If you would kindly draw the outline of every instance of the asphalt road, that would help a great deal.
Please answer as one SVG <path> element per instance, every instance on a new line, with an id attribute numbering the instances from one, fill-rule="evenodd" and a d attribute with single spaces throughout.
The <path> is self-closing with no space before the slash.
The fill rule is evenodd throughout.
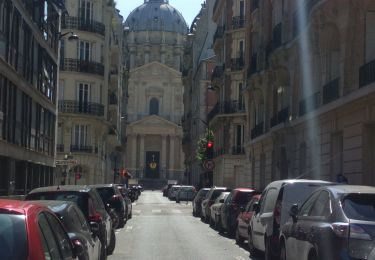
<path id="1" fill-rule="evenodd" d="M 119 259 L 144 260 L 173 260 L 240 260 L 250 260 L 249 253 L 245 247 L 236 246 L 235 240 L 221 235 L 199 219 L 192 216 L 192 208 L 191 203 L 187 204 L 184 202 L 180 204 L 173 202 L 162 196 L 161 191 L 144 191 L 138 201 L 133 204 L 133 218 L 128 222 L 124 228 L 116 232 L 117 240 L 116 248 L 114 254 L 109 257 L 110 260 Z"/>

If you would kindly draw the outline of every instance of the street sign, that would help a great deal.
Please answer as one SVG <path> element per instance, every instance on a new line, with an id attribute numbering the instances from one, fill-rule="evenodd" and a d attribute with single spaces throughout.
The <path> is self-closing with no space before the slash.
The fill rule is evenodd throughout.
<path id="1" fill-rule="evenodd" d="M 215 162 L 212 160 L 208 159 L 204 161 L 203 166 L 207 171 L 213 171 L 215 167 Z"/>
<path id="2" fill-rule="evenodd" d="M 56 160 L 56 166 L 72 165 L 76 164 L 79 162 L 76 160 L 68 159 L 70 160 Z"/>

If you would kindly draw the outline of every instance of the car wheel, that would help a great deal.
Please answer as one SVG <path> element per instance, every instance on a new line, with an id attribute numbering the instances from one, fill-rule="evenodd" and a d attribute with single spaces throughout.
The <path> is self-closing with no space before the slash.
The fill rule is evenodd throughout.
<path id="1" fill-rule="evenodd" d="M 256 248 L 254 246 L 253 241 L 252 234 L 251 230 L 249 230 L 248 235 L 248 246 L 251 258 L 252 257 L 256 257 L 258 252 Z"/>
<path id="2" fill-rule="evenodd" d="M 267 260 L 272 260 L 273 258 L 272 249 L 270 243 L 270 238 L 265 238 L 265 250 L 264 255 L 265 255 L 264 259 Z"/>
<path id="3" fill-rule="evenodd" d="M 116 238 L 114 229 L 112 229 L 111 232 L 111 238 L 109 246 L 107 248 L 107 255 L 111 255 L 113 252 L 115 248 L 116 242 Z"/>
<path id="4" fill-rule="evenodd" d="M 120 217 L 119 224 L 118 223 L 118 228 L 123 228 L 124 227 L 126 222 L 124 217 Z"/>
<path id="5" fill-rule="evenodd" d="M 132 217 L 132 211 L 131 211 L 128 217 L 128 219 L 131 219 Z"/>
<path id="6" fill-rule="evenodd" d="M 309 255 L 309 256 L 308 260 L 317 260 L 318 259 L 317 255 L 315 251 L 312 251 Z"/>
<path id="7" fill-rule="evenodd" d="M 281 244 L 280 255 L 280 260 L 284 260 L 288 259 L 286 257 L 286 251 L 285 244 L 283 243 Z"/>
<path id="8" fill-rule="evenodd" d="M 107 259 L 107 255 L 105 245 L 102 243 L 100 243 L 100 255 L 99 259 L 101 260 L 105 260 Z"/>
<path id="9" fill-rule="evenodd" d="M 235 238 L 236 242 L 238 245 L 242 245 L 244 241 L 244 240 L 240 235 L 238 227 L 237 226 L 235 233 Z"/>
<path id="10" fill-rule="evenodd" d="M 217 215 L 215 213 L 215 218 L 214 223 L 215 221 L 214 226 L 215 230 L 219 230 L 219 219 Z"/>

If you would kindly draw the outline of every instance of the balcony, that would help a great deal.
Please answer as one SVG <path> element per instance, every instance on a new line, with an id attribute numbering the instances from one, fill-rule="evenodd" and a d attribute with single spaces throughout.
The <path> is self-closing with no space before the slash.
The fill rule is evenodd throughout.
<path id="1" fill-rule="evenodd" d="M 225 30 L 225 27 L 223 26 L 218 26 L 214 35 L 214 39 L 213 41 L 214 43 L 218 40 L 223 38 Z"/>
<path id="2" fill-rule="evenodd" d="M 287 122 L 289 119 L 289 107 L 286 107 L 278 112 L 275 116 L 271 118 L 270 122 L 270 126 L 271 128 L 279 124 Z"/>
<path id="3" fill-rule="evenodd" d="M 232 155 L 243 155 L 245 154 L 245 150 L 243 146 L 235 146 L 233 147 L 232 148 Z"/>
<path id="4" fill-rule="evenodd" d="M 220 103 L 217 103 L 214 107 L 210 112 L 207 117 L 208 121 L 211 121 L 216 115 L 221 114 L 228 114 L 243 113 L 245 110 L 245 106 L 243 102 L 239 102 L 236 100 L 232 100 L 234 101 L 228 101 Z"/>
<path id="5" fill-rule="evenodd" d="M 339 78 L 337 78 L 327 84 L 323 87 L 323 104 L 326 104 L 331 102 L 339 98 Z"/>
<path id="6" fill-rule="evenodd" d="M 279 48 L 282 44 L 282 23 L 278 23 L 273 29 L 272 34 L 272 48 L 275 49 Z"/>
<path id="7" fill-rule="evenodd" d="M 71 145 L 70 148 L 70 152 L 89 153 L 93 153 L 93 146 L 74 145 Z M 95 147 L 95 151 L 97 154 L 97 150 Z"/>
<path id="8" fill-rule="evenodd" d="M 231 70 L 234 71 L 238 71 L 243 69 L 244 67 L 244 58 L 242 57 L 237 57 L 239 58 L 235 58 L 231 59 Z"/>
<path id="9" fill-rule="evenodd" d="M 245 24 L 245 20 L 244 16 L 236 16 L 232 18 L 232 28 L 233 30 L 243 28 Z"/>
<path id="10" fill-rule="evenodd" d="M 251 138 L 254 139 L 262 135 L 263 135 L 264 131 L 264 122 L 262 122 L 255 125 L 255 126 L 251 131 Z"/>
<path id="11" fill-rule="evenodd" d="M 251 12 L 253 12 L 259 8 L 259 0 L 252 0 L 251 5 Z"/>
<path id="12" fill-rule="evenodd" d="M 66 58 L 60 61 L 60 70 L 63 71 L 67 71 L 78 72 L 94 74 L 102 76 L 104 76 L 104 65 L 100 63 L 89 61 L 76 59 Z"/>
<path id="13" fill-rule="evenodd" d="M 375 82 L 375 60 L 373 60 L 369 62 L 360 67 L 359 72 L 359 86 L 360 88 L 365 86 L 373 82 Z"/>
<path id="14" fill-rule="evenodd" d="M 62 19 L 61 24 L 62 29 L 67 29 L 85 31 L 100 34 L 104 36 L 105 34 L 105 26 L 103 23 L 92 20 L 85 19 L 77 17 L 68 16 L 64 16 Z"/>
<path id="15" fill-rule="evenodd" d="M 317 92 L 312 95 L 304 99 L 299 102 L 299 116 L 303 116 L 303 115 L 312 111 L 313 111 L 319 107 L 320 101 L 320 92 Z"/>
<path id="16" fill-rule="evenodd" d="M 62 144 L 57 144 L 56 147 L 57 152 L 64 152 L 64 145 Z"/>
<path id="17" fill-rule="evenodd" d="M 221 66 L 215 66 L 214 71 L 213 71 L 211 80 L 222 78 L 222 77 L 224 74 L 224 69 L 225 69 L 224 65 L 219 65 Z"/>
<path id="18" fill-rule="evenodd" d="M 60 100 L 58 103 L 58 110 L 60 113 L 64 113 L 81 114 L 93 116 L 97 116 L 101 117 L 104 116 L 104 106 L 101 104 L 90 102 L 83 102 L 72 100 Z"/>

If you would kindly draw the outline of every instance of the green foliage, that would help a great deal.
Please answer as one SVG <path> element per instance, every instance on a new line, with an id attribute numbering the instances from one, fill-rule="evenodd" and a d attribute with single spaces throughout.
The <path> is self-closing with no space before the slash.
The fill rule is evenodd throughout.
<path id="1" fill-rule="evenodd" d="M 197 145 L 198 143 L 198 147 L 196 153 L 196 159 L 202 162 L 206 159 L 206 155 L 207 143 L 210 141 L 214 142 L 214 135 L 212 130 L 206 129 L 206 131 L 205 136 L 199 139 Z"/>

